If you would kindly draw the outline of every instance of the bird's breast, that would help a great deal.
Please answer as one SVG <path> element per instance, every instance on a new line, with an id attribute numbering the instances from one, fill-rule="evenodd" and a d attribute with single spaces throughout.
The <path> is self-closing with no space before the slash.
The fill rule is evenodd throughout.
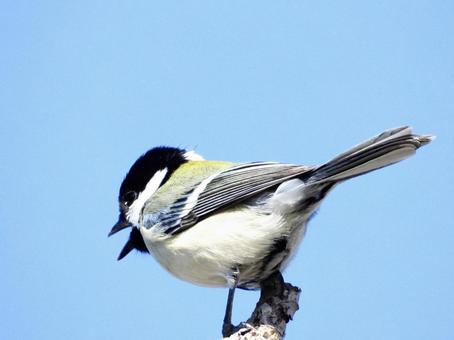
<path id="1" fill-rule="evenodd" d="M 240 287 L 243 282 L 245 288 L 256 288 L 259 281 L 271 274 L 272 269 L 279 269 L 284 262 L 291 257 L 304 232 L 305 226 L 305 221 L 280 215 L 254 208 L 245 207 L 240 209 L 233 209 L 208 217 L 185 231 L 175 235 L 164 235 L 153 228 L 141 228 L 140 230 L 149 251 L 164 268 L 178 278 L 199 285 L 217 287 L 231 286 L 233 282 L 233 273 L 239 272 Z"/>

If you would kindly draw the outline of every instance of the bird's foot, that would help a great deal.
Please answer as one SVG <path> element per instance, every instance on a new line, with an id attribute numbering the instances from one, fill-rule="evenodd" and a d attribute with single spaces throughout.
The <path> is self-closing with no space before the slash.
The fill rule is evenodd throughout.
<path id="1" fill-rule="evenodd" d="M 233 324 L 224 322 L 223 325 L 222 330 L 222 334 L 224 338 L 228 338 L 231 335 L 236 331 L 236 327 Z"/>
<path id="2" fill-rule="evenodd" d="M 228 338 L 229 337 L 233 334 L 241 330 L 242 335 L 246 334 L 254 328 L 252 325 L 246 322 L 242 322 L 237 326 L 232 325 L 234 324 L 228 323 L 224 323 L 223 326 L 222 333 L 224 338 Z"/>

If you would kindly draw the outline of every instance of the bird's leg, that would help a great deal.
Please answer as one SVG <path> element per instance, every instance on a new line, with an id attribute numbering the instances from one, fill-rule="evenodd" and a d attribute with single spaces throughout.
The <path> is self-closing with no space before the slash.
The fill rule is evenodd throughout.
<path id="1" fill-rule="evenodd" d="M 227 302 L 224 319 L 223 322 L 223 326 L 222 331 L 223 337 L 228 337 L 233 333 L 235 328 L 231 321 L 232 314 L 232 310 L 234 297 L 234 293 L 238 283 L 238 275 L 234 275 L 234 281 L 233 285 L 229 290 Z"/>

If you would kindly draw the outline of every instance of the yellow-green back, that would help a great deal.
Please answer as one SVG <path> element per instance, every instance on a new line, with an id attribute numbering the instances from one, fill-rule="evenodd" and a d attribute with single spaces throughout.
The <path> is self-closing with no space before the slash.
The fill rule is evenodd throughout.
<path id="1" fill-rule="evenodd" d="M 161 187 L 157 191 L 148 201 L 145 206 L 144 214 L 154 213 L 164 209 L 171 204 L 177 199 L 199 184 L 200 182 L 209 177 L 224 170 L 237 165 L 236 163 L 220 161 L 203 161 L 190 161 L 183 164 L 178 168 L 174 172 L 166 183 Z"/>

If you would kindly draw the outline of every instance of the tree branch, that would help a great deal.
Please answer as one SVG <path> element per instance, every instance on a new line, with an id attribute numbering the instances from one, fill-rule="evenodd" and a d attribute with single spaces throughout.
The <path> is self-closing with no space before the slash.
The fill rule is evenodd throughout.
<path id="1" fill-rule="evenodd" d="M 261 286 L 261 295 L 256 307 L 251 316 L 246 323 L 242 323 L 236 327 L 234 333 L 229 337 L 223 340 L 280 340 L 284 338 L 287 323 L 291 320 L 294 314 L 299 308 L 298 301 L 301 290 L 289 283 L 285 283 L 280 273 L 276 272 L 263 282 Z"/>

